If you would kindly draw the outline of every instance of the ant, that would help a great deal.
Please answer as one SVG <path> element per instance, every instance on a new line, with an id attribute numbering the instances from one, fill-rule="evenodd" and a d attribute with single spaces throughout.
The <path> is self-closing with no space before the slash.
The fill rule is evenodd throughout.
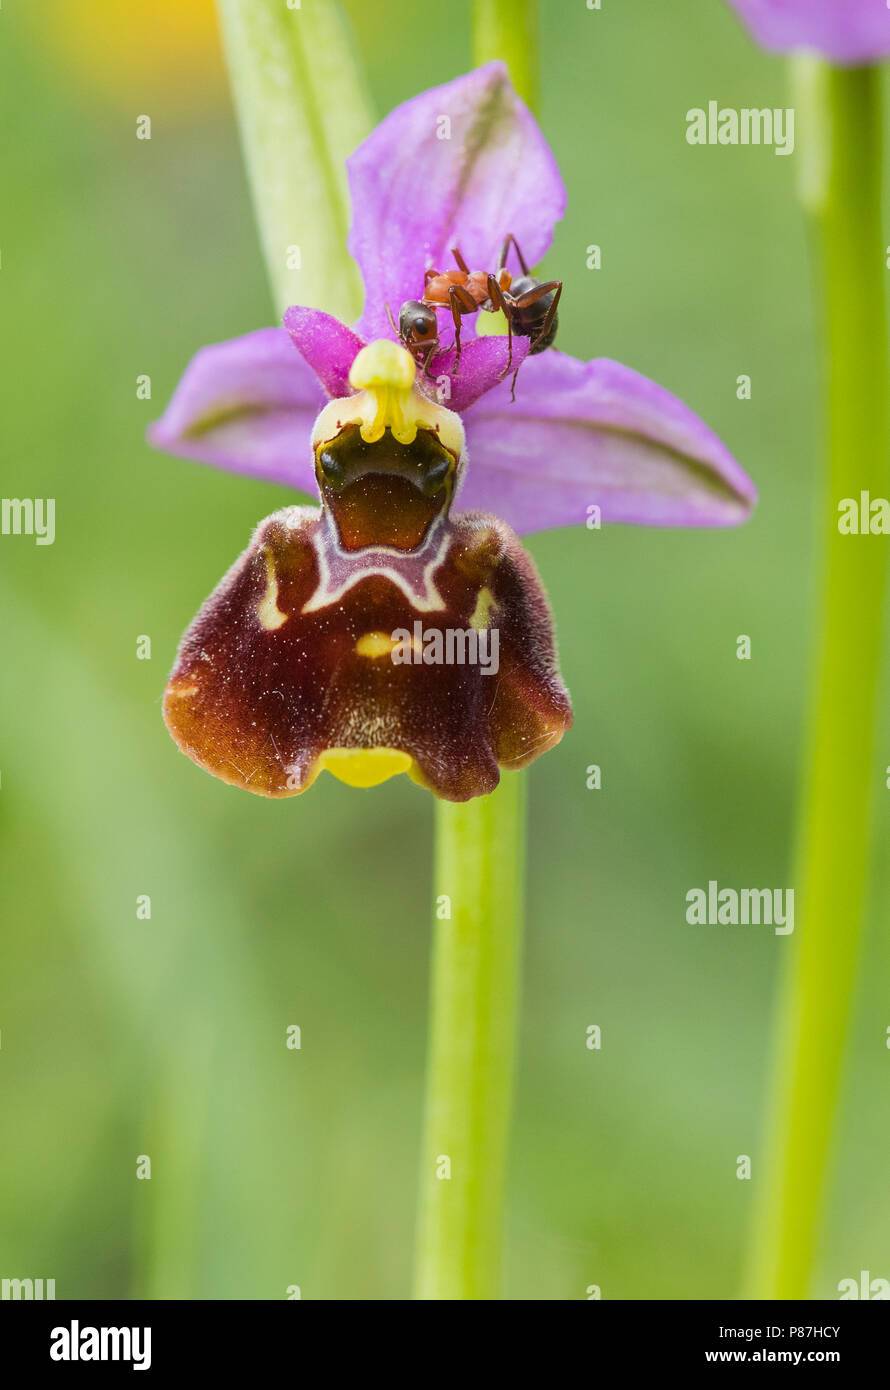
<path id="1" fill-rule="evenodd" d="M 506 376 L 512 366 L 512 334 L 532 339 L 529 356 L 541 352 L 553 343 L 558 327 L 557 309 L 563 286 L 561 281 L 542 282 L 531 275 L 515 237 L 509 233 L 503 243 L 496 272 L 470 271 L 458 247 L 451 249 L 458 269 L 442 273 L 433 269 L 426 270 L 423 300 L 408 300 L 400 307 L 398 328 L 387 305 L 391 324 L 402 342 L 430 378 L 429 363 L 439 346 L 437 310 L 450 307 L 454 324 L 456 354 L 452 376 L 458 376 L 461 353 L 461 316 L 478 312 L 504 312 L 508 330 L 508 359 L 500 377 Z M 523 273 L 514 280 L 506 267 L 506 259 L 512 243 Z M 511 400 L 515 399 L 517 368 L 512 380 Z"/>

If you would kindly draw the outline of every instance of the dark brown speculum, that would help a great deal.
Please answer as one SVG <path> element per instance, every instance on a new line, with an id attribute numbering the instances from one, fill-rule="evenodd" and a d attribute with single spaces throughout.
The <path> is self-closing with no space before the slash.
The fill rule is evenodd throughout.
<path id="1" fill-rule="evenodd" d="M 322 500 L 334 518 L 342 547 L 353 550 L 375 545 L 391 546 L 408 552 L 420 547 L 434 519 L 449 505 L 457 461 L 432 430 L 419 430 L 411 445 L 398 442 L 388 428 L 380 441 L 369 444 L 362 439 L 359 424 L 348 425 L 337 437 L 316 447 L 316 469 Z"/>

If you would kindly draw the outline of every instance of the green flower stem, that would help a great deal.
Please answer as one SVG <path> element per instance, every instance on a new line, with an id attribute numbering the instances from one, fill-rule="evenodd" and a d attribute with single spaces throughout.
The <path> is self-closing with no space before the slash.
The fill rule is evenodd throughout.
<path id="1" fill-rule="evenodd" d="M 506 1160 L 515 1064 L 523 919 L 526 818 L 525 772 L 506 772 L 494 794 L 461 804 L 436 802 L 435 857 L 435 915 L 431 986 L 431 1014 L 425 1128 L 421 1169 L 415 1298 L 438 1300 L 489 1300 L 498 1299 Z M 533 107 L 537 96 L 537 0 L 476 0 L 474 11 L 474 59 L 478 65 L 496 57 L 506 61 L 516 91 Z"/>
<path id="2" fill-rule="evenodd" d="M 494 59 L 506 61 L 512 83 L 521 97 L 533 110 L 537 107 L 539 61 L 538 0 L 476 0 L 474 8 L 474 60 L 478 65 Z"/>
<path id="3" fill-rule="evenodd" d="M 444 1300 L 498 1298 L 503 1196 L 517 1026 L 525 832 L 525 772 L 506 772 L 494 794 L 461 804 L 436 803 L 435 922 L 432 969 L 430 1046 L 426 1121 L 421 1174 L 416 1298 Z"/>
<path id="4" fill-rule="evenodd" d="M 874 738 L 888 544 L 887 537 L 838 533 L 838 502 L 868 489 L 873 497 L 888 496 L 887 363 L 885 341 L 883 241 L 880 208 L 880 122 L 879 73 L 871 69 L 827 71 L 828 180 L 819 215 L 825 296 L 829 462 L 827 491 L 822 504 L 824 575 L 812 739 L 800 836 L 799 890 L 792 960 L 781 1003 L 768 1166 L 752 1256 L 751 1295 L 789 1300 L 808 1296 L 839 1102 L 843 1057 L 855 986 L 867 880 L 871 800 L 877 784 Z"/>
<path id="5" fill-rule="evenodd" d="M 340 4 L 333 0 L 290 8 L 284 0 L 216 0 L 256 214 L 275 304 L 279 312 L 294 303 L 323 309 L 349 322 L 357 316 L 361 307 L 360 274 L 346 252 L 350 208 L 344 162 L 370 130 L 372 123 L 363 80 Z"/>

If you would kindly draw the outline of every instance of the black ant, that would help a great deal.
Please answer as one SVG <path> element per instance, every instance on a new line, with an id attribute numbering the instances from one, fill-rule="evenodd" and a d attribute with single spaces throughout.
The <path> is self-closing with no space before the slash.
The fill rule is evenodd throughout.
<path id="1" fill-rule="evenodd" d="M 510 233 L 504 241 L 496 272 L 470 271 L 459 249 L 451 249 L 459 269 L 441 273 L 435 269 L 426 270 L 423 300 L 408 300 L 400 307 L 398 329 L 387 306 L 391 324 L 403 343 L 430 379 L 429 363 L 439 346 L 437 310 L 450 307 L 454 324 L 456 354 L 452 376 L 458 376 L 461 353 L 461 316 L 478 312 L 503 312 L 508 327 L 508 357 L 501 378 L 512 368 L 512 335 L 532 339 L 528 355 L 540 353 L 554 342 L 558 326 L 557 309 L 563 286 L 561 281 L 542 282 L 531 275 L 514 236 Z M 505 266 L 511 243 L 522 268 L 522 275 L 513 280 Z M 513 378 L 511 400 L 515 399 L 517 368 Z"/>

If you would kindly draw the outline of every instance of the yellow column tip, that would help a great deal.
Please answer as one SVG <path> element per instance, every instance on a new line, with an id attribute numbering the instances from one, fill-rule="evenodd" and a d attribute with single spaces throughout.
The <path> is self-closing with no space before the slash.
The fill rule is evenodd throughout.
<path id="1" fill-rule="evenodd" d="M 401 345 L 384 338 L 368 344 L 359 351 L 352 364 L 349 376 L 351 386 L 358 391 L 386 387 L 409 392 L 414 382 L 416 371 L 415 363 L 410 353 Z"/>

